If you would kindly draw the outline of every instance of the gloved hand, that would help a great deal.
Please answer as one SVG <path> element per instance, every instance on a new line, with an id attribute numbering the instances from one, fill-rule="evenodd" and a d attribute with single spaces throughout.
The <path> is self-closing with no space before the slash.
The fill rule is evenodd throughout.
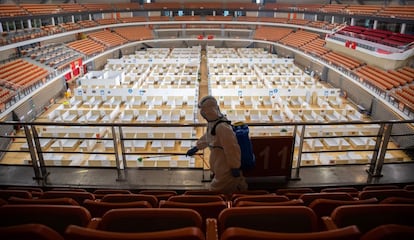
<path id="1" fill-rule="evenodd" d="M 192 148 L 187 151 L 186 156 L 193 156 L 198 150 L 198 149 L 196 146 Z"/>
<path id="2" fill-rule="evenodd" d="M 236 168 L 232 168 L 231 171 L 232 176 L 235 177 L 240 177 L 240 169 Z"/>

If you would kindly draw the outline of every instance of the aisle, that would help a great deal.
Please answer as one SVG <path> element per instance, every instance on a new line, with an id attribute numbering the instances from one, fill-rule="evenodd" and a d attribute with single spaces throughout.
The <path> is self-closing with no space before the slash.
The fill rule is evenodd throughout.
<path id="1" fill-rule="evenodd" d="M 204 48 L 201 52 L 200 74 L 199 85 L 199 99 L 203 97 L 204 96 L 209 94 L 208 87 L 208 71 L 207 60 L 206 51 Z"/>

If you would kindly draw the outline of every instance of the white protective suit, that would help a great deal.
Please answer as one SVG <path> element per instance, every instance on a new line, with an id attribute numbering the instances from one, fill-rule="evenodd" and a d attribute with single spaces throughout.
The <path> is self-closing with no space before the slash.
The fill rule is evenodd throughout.
<path id="1" fill-rule="evenodd" d="M 199 150 L 209 147 L 210 149 L 210 153 L 209 162 L 211 171 L 215 174 L 210 186 L 210 190 L 226 194 L 230 194 L 239 191 L 243 191 L 247 190 L 247 184 L 241 172 L 239 177 L 234 177 L 232 174 L 232 169 L 239 169 L 241 164 L 241 154 L 239 144 L 230 124 L 226 123 L 220 123 L 217 125 L 215 130 L 216 134 L 212 136 L 211 131 L 216 122 L 220 120 L 227 120 L 220 111 L 219 107 L 215 98 L 211 96 L 205 96 L 200 100 L 199 105 L 200 114 L 207 120 L 207 132 L 197 141 L 196 146 Z"/>

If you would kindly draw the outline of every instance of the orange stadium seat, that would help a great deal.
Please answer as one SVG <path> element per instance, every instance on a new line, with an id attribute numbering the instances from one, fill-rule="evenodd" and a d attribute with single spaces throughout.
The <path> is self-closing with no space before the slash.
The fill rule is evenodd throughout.
<path id="1" fill-rule="evenodd" d="M 299 199 L 303 200 L 305 205 L 309 205 L 310 203 L 316 199 L 327 199 L 344 200 L 348 200 L 350 201 L 355 199 L 349 194 L 344 192 L 322 192 L 320 193 L 305 193 L 300 196 Z"/>
<path id="2" fill-rule="evenodd" d="M 260 206 L 304 206 L 304 204 L 303 200 L 299 199 L 290 199 L 292 200 L 277 202 L 268 202 L 262 201 L 264 202 L 254 201 L 248 201 L 242 200 L 238 201 L 235 205 L 232 205 L 232 207 L 241 207 Z"/>
<path id="3" fill-rule="evenodd" d="M 234 196 L 232 202 L 233 206 L 236 206 L 239 201 L 245 201 L 264 202 L 279 202 L 288 201 L 289 199 L 288 197 L 284 195 L 268 194 L 264 194 L 262 195 L 240 195 Z"/>
<path id="4" fill-rule="evenodd" d="M 126 202 L 117 203 L 98 201 L 87 199 L 83 201 L 83 206 L 90 212 L 92 217 L 101 217 L 108 211 L 112 209 L 129 208 L 151 208 L 152 206 L 151 204 L 146 201 L 142 201 Z"/>
<path id="5" fill-rule="evenodd" d="M 202 229 L 204 232 L 206 228 L 205 223 L 207 218 L 213 218 L 217 219 L 219 215 L 222 211 L 223 210 L 227 208 L 227 204 L 225 201 L 203 202 L 178 202 L 166 200 L 164 200 L 160 202 L 159 207 L 162 208 L 175 208 L 192 209 L 196 211 L 201 215 L 203 224 L 202 225 Z"/>
<path id="6" fill-rule="evenodd" d="M 34 240 L 64 240 L 64 237 L 53 229 L 45 225 L 36 223 L 29 223 L 25 224 L 21 224 L 10 226 L 4 227 L 0 227 L 0 239 L 15 240 L 29 239 Z"/>
<path id="7" fill-rule="evenodd" d="M 215 202 L 219 202 L 225 200 L 221 195 L 188 195 L 182 194 L 184 195 L 177 195 L 169 197 L 167 200 L 173 202 L 178 202 L 197 203 Z"/>
<path id="8" fill-rule="evenodd" d="M 177 192 L 173 190 L 143 190 L 139 191 L 140 194 L 144 194 L 151 195 L 155 196 L 158 200 L 158 201 L 163 200 L 167 200 L 169 197 L 177 195 Z"/>
<path id="9" fill-rule="evenodd" d="M 57 198 L 45 199 L 40 199 L 38 198 L 34 199 L 30 199 L 15 197 L 11 197 L 8 199 L 8 203 L 11 204 L 39 204 L 58 205 L 70 205 L 79 206 L 79 203 L 73 199 L 68 197 Z"/>
<path id="10" fill-rule="evenodd" d="M 5 217 L 0 219 L 0 226 L 4 227 L 9 226 L 22 224 L 35 223 L 43 224 L 62 234 L 68 225 L 72 224 L 86 227 L 89 223 L 91 219 L 91 216 L 89 212 L 86 208 L 80 206 L 60 205 L 53 205 L 25 204 L 17 205 L 10 204 L 0 207 L 0 215 Z"/>
<path id="11" fill-rule="evenodd" d="M 117 232 L 150 232 L 188 227 L 196 227 L 201 229 L 202 225 L 202 219 L 199 213 L 191 209 L 169 208 L 135 208 L 133 209 L 130 208 L 126 209 L 114 209 L 110 210 L 103 215 L 102 218 L 97 218 L 93 226 L 96 226 L 96 229 L 101 230 Z"/>
<path id="12" fill-rule="evenodd" d="M 128 190 L 122 189 L 97 189 L 92 192 L 95 196 L 95 198 L 100 199 L 105 195 L 108 194 L 132 194 L 132 192 Z"/>
<path id="13" fill-rule="evenodd" d="M 8 198 L 9 198 L 13 196 L 16 197 L 30 199 L 32 198 L 32 194 L 28 191 L 27 190 L 23 190 L 5 189 L 1 189 L 0 192 L 0 199 L 6 200 L 7 202 Z"/>
<path id="14" fill-rule="evenodd" d="M 327 229 L 334 229 L 352 225 L 356 225 L 362 233 L 366 233 L 374 228 L 384 224 L 398 224 L 414 226 L 414 218 L 412 218 L 414 211 L 414 205 L 410 204 L 363 204 L 359 205 L 352 205 L 340 206 L 335 209 L 329 217 L 322 217 Z"/>
<path id="15" fill-rule="evenodd" d="M 217 221 L 219 235 L 222 234 L 227 228 L 234 227 L 240 227 L 264 231 L 297 233 L 304 232 L 311 232 L 318 231 L 318 224 L 317 217 L 313 210 L 305 206 L 255 206 L 251 207 L 236 207 L 224 209 L 220 214 Z"/>
<path id="16" fill-rule="evenodd" d="M 395 240 L 402 239 L 400 240 L 407 239 L 413 239 L 414 237 L 414 226 L 401 225 L 397 224 L 385 224 L 374 228 L 367 232 L 361 236 L 360 240 L 391 240 L 391 239 Z"/>
<path id="17" fill-rule="evenodd" d="M 84 200 L 87 199 L 95 200 L 95 196 L 91 193 L 90 192 L 76 191 L 67 191 L 63 190 L 59 191 L 54 190 L 56 191 L 45 191 L 41 197 L 39 198 L 43 199 L 47 199 L 60 198 L 64 197 L 71 198 L 78 202 L 80 206 L 81 205 L 82 205 Z"/>
<path id="18" fill-rule="evenodd" d="M 152 207 L 158 207 L 158 200 L 155 196 L 146 194 L 107 194 L 100 200 L 103 202 L 110 202 L 114 203 L 127 202 L 142 201 L 146 201 L 151 204 Z"/>
<path id="19" fill-rule="evenodd" d="M 382 189 L 378 190 L 372 190 L 360 191 L 358 197 L 360 199 L 376 198 L 380 201 L 381 201 L 388 197 L 403 197 L 414 198 L 414 194 L 406 190 L 402 189 Z"/>
<path id="20" fill-rule="evenodd" d="M 285 240 L 357 240 L 362 235 L 356 226 L 348 226 L 343 228 L 331 230 L 322 231 L 318 232 L 300 233 L 288 233 L 278 232 L 262 231 L 244 228 L 235 227 L 231 227 L 225 230 L 221 236 L 221 240 Z"/>
<path id="21" fill-rule="evenodd" d="M 205 240 L 204 233 L 199 228 L 195 227 L 188 227 L 169 230 L 156 231 L 150 232 L 141 232 L 137 233 L 129 232 L 128 233 L 122 232 L 117 232 L 100 230 L 77 226 L 75 225 L 70 225 L 66 230 L 64 236 L 66 240 L 111 240 L 115 239 L 120 240 L 162 240 L 166 239 L 175 240 Z"/>

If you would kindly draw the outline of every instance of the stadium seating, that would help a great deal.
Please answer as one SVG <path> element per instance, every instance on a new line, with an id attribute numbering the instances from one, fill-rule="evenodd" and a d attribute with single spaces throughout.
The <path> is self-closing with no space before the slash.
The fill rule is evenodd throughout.
<path id="1" fill-rule="evenodd" d="M 196 227 L 201 229 L 202 225 L 202 219 L 199 213 L 191 209 L 169 208 L 138 208 L 132 209 L 112 209 L 105 213 L 100 219 L 96 219 L 90 226 L 94 227 L 99 230 L 119 232 L 149 232 L 165 230 L 169 230 L 186 227 Z"/>
<path id="2" fill-rule="evenodd" d="M 83 206 L 90 212 L 92 217 L 101 217 L 108 211 L 112 209 L 129 208 L 151 208 L 152 206 L 151 204 L 146 201 L 142 201 L 126 202 L 117 203 L 98 201 L 87 199 L 83 201 Z"/>
<path id="3" fill-rule="evenodd" d="M 126 240 L 141 240 L 160 240 L 164 239 L 179 240 L 204 240 L 205 238 L 204 233 L 199 228 L 195 227 L 188 227 L 176 229 L 159 231 L 151 232 L 144 232 L 134 233 L 130 232 L 126 233 L 122 232 L 117 232 L 100 230 L 87 228 L 74 225 L 70 225 L 65 232 L 64 237 L 68 240 L 107 240 L 111 239 Z"/>
<path id="4" fill-rule="evenodd" d="M 364 204 L 360 205 L 352 205 L 340 206 L 335 209 L 329 217 L 322 217 L 327 229 L 339 228 L 352 225 L 356 225 L 362 233 L 366 233 L 374 228 L 384 224 L 398 224 L 414 226 L 414 221 L 412 217 L 414 210 L 414 206 L 411 204 Z"/>
<path id="5" fill-rule="evenodd" d="M 356 226 L 350 226 L 342 228 L 331 230 L 317 232 L 303 233 L 288 233 L 278 232 L 262 231 L 244 228 L 236 227 L 230 227 L 224 231 L 221 237 L 222 240 L 249 240 L 253 239 L 258 240 L 283 240 L 317 240 L 321 239 L 332 240 L 354 240 L 359 239 L 361 234 Z"/>
<path id="6" fill-rule="evenodd" d="M 316 214 L 309 208 L 304 206 L 254 206 L 250 207 L 240 207 L 228 208 L 222 211 L 217 220 L 219 236 L 227 229 L 231 227 L 241 227 L 258 230 L 278 232 L 288 232 L 292 233 L 309 232 L 313 232 L 318 230 L 318 223 Z"/>
<path id="7" fill-rule="evenodd" d="M 64 240 L 63 236 L 59 233 L 53 229 L 45 225 L 37 223 L 28 223 L 26 224 L 21 224 L 4 227 L 0 227 L 0 236 L 2 239 L 15 240 L 27 239 L 38 240 Z"/>
<path id="8" fill-rule="evenodd" d="M 32 223 L 44 224 L 61 234 L 65 231 L 66 227 L 72 224 L 86 227 L 91 220 L 91 216 L 89 212 L 86 208 L 79 206 L 64 205 L 24 204 L 15 205 L 13 204 L 7 204 L 0 207 L 0 215 L 9 217 L 0 219 L 0 226 L 4 227 L 9 226 Z"/>

